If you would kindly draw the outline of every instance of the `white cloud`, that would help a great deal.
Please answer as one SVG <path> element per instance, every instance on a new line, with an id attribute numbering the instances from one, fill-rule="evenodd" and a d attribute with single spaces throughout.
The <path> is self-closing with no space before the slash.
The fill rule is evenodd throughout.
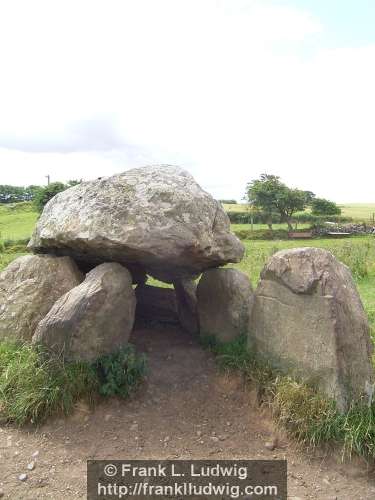
<path id="1" fill-rule="evenodd" d="M 60 179 L 105 175 L 146 163 L 177 163 L 186 166 L 206 188 L 221 197 L 241 197 L 247 181 L 264 171 L 278 173 L 288 182 L 339 200 L 371 200 L 375 154 L 373 147 L 375 99 L 373 93 L 375 78 L 374 58 L 375 46 L 361 49 L 317 49 L 309 57 L 300 50 L 306 41 L 318 38 L 324 27 L 308 12 L 263 1 L 227 0 L 180 0 L 32 1 L 5 0 L 0 5 L 0 148 L 0 183 L 40 182 L 47 172 Z"/>

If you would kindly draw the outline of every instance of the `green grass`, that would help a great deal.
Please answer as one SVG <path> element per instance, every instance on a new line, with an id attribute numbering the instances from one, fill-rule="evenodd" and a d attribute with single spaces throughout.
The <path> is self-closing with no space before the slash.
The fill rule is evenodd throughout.
<path id="1" fill-rule="evenodd" d="M 375 277 L 372 273 L 371 275 L 362 279 L 357 281 L 357 286 L 365 309 L 372 329 L 372 336 L 375 344 Z"/>
<path id="2" fill-rule="evenodd" d="M 91 401 L 98 385 L 96 373 L 89 365 L 82 363 L 73 363 L 65 365 L 61 361 L 45 356 L 35 348 L 27 344 L 20 345 L 15 343 L 4 341 L 0 343 L 0 415 L 7 420 L 21 425 L 28 422 L 35 423 L 41 422 L 54 413 L 61 412 L 66 414 L 70 412 L 74 404 L 79 398 L 86 397 Z"/>
<path id="3" fill-rule="evenodd" d="M 352 405 L 346 413 L 340 413 L 337 409 L 335 403 L 320 394 L 313 388 L 302 382 L 277 372 L 268 365 L 260 363 L 252 353 L 247 350 L 246 337 L 242 336 L 231 342 L 224 344 L 220 343 L 212 337 L 207 337 L 202 339 L 203 346 L 211 350 L 214 354 L 219 367 L 224 370 L 240 372 L 247 382 L 256 385 L 260 402 L 269 405 L 277 422 L 281 425 L 298 441 L 312 448 L 319 446 L 325 443 L 333 443 L 341 445 L 345 456 L 351 456 L 353 452 L 370 459 L 375 459 L 375 404 L 369 407 L 359 402 Z"/>
<path id="4" fill-rule="evenodd" d="M 24 202 L 26 203 L 10 204 L 0 204 L 0 240 L 18 240 L 30 238 L 34 227 L 38 217 L 38 215 L 34 210 L 32 204 Z"/>
<path id="5" fill-rule="evenodd" d="M 144 356 L 139 356 L 132 345 L 127 345 L 113 354 L 101 357 L 93 364 L 82 362 L 76 362 L 66 363 L 61 359 L 44 352 L 40 346 L 34 346 L 27 343 L 22 344 L 3 340 L 0 344 L 0 418 L 21 425 L 31 422 L 35 424 L 43 421 L 52 415 L 59 413 L 68 414 L 78 400 L 83 398 L 92 403 L 97 395 L 110 396 L 116 395 L 126 398 L 137 388 L 145 373 L 146 367 L 146 360 Z"/>
<path id="6" fill-rule="evenodd" d="M 5 242 L 0 240 L 0 271 L 5 268 L 8 264 L 17 258 L 27 253 L 27 244 L 28 240 L 17 240 L 19 241 L 6 240 Z"/>
<path id="7" fill-rule="evenodd" d="M 4 269 L 6 267 L 14 260 L 19 257 L 26 254 L 26 248 L 24 252 L 16 253 L 14 253 L 0 252 L 0 271 Z"/>

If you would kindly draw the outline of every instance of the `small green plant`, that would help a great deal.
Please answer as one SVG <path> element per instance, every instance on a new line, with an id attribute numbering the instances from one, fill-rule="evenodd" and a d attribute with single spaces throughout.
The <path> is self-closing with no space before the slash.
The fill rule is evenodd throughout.
<path id="1" fill-rule="evenodd" d="M 252 361 L 251 357 L 246 348 L 246 335 L 242 335 L 231 342 L 222 343 L 217 340 L 215 336 L 205 336 L 201 338 L 201 345 L 215 354 L 217 362 L 222 369 L 233 369 L 245 371 L 246 369 Z"/>
<path id="2" fill-rule="evenodd" d="M 269 365 L 264 362 L 260 362 L 247 347 L 247 340 L 246 335 L 242 335 L 231 342 L 223 343 L 219 342 L 215 336 L 206 336 L 201 339 L 201 343 L 203 347 L 209 350 L 216 356 L 216 360 L 219 367 L 224 370 L 235 370 L 241 372 L 248 381 L 252 381 L 258 385 L 261 393 L 268 386 L 269 382 L 273 380 L 275 376 L 274 372 Z"/>
<path id="3" fill-rule="evenodd" d="M 117 395 L 125 398 L 129 396 L 132 391 L 136 388 L 144 377 L 146 372 L 146 359 L 144 355 L 139 355 L 131 344 L 129 344 L 112 354 L 101 357 L 94 365 L 99 377 L 99 393 L 105 396 L 113 396 Z"/>

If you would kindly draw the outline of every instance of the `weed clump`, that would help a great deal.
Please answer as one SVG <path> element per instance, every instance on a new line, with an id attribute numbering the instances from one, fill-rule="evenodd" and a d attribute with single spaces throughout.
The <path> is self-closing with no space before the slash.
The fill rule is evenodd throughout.
<path id="1" fill-rule="evenodd" d="M 138 355 L 133 345 L 129 344 L 112 354 L 101 357 L 94 366 L 98 375 L 99 383 L 99 393 L 105 396 L 113 396 L 117 395 L 126 398 L 137 388 L 140 382 L 144 378 L 146 371 L 146 357 L 143 355 Z"/>

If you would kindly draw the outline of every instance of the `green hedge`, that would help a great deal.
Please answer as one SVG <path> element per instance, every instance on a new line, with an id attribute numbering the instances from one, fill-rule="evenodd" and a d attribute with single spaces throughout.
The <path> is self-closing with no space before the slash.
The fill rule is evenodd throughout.
<path id="1" fill-rule="evenodd" d="M 288 231 L 281 229 L 271 231 L 266 229 L 260 229 L 252 231 L 249 229 L 244 229 L 240 230 L 235 230 L 234 233 L 239 239 L 244 240 L 284 240 L 288 239 Z"/>
<path id="2" fill-rule="evenodd" d="M 266 224 L 267 222 L 266 217 L 261 214 L 254 214 L 253 216 L 248 212 L 232 211 L 234 212 L 226 212 L 232 224 L 251 224 L 251 217 L 253 217 L 253 224 Z M 280 223 L 280 217 L 273 218 L 273 223 Z"/>
<path id="3" fill-rule="evenodd" d="M 317 216 L 310 213 L 300 213 L 293 216 L 293 220 L 303 223 L 304 222 L 316 224 L 321 224 L 325 222 L 346 223 L 353 222 L 353 218 L 348 216 L 332 215 L 323 216 L 321 215 Z"/>
<path id="4" fill-rule="evenodd" d="M 292 218 L 293 222 L 308 223 L 312 223 L 317 224 L 327 222 L 336 222 L 338 223 L 353 222 L 353 218 L 349 217 L 341 216 L 317 216 L 307 212 L 305 213 L 301 213 L 295 214 Z M 251 213 L 246 211 L 240 212 L 236 212 L 227 212 L 229 219 L 232 224 L 250 224 L 252 218 L 254 224 L 267 224 L 267 218 L 262 214 L 255 214 L 251 215 Z M 276 215 L 272 219 L 272 224 L 278 224 L 282 222 L 280 216 Z"/>

